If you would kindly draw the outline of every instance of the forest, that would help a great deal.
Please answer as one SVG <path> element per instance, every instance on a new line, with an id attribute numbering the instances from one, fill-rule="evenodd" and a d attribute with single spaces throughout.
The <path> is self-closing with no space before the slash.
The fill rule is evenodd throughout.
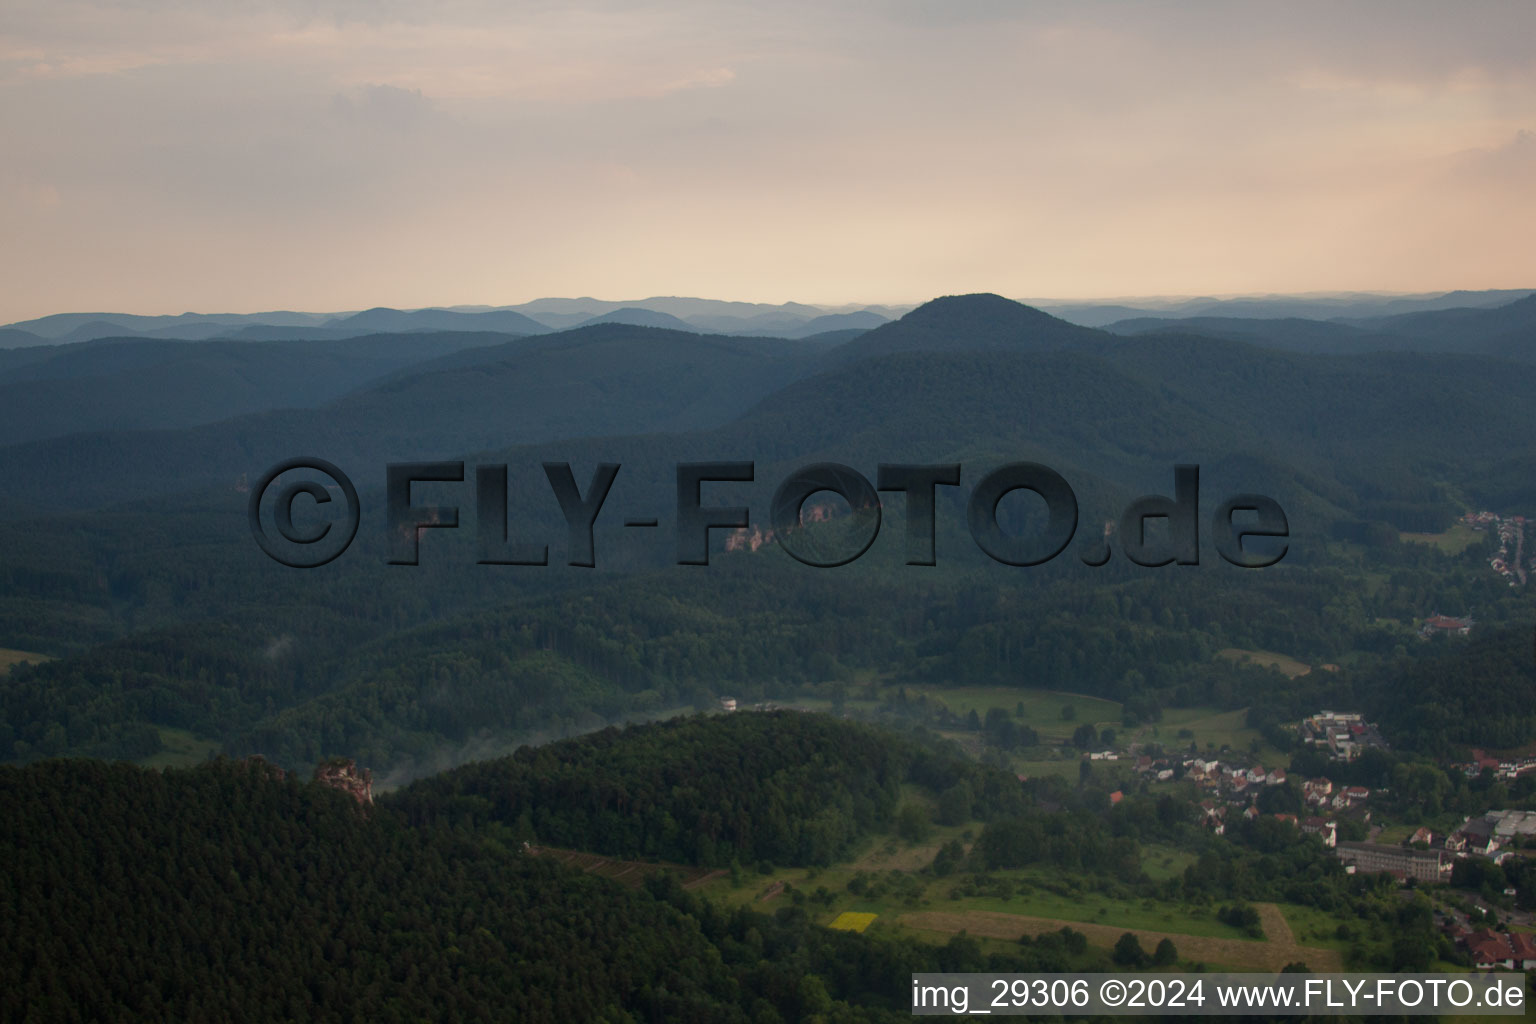
<path id="1" fill-rule="evenodd" d="M 1189 834 L 1192 806 L 1164 795 L 1093 812 L 1091 795 L 1026 790 L 933 741 L 806 713 L 702 717 L 594 734 L 428 779 L 371 804 L 258 759 L 218 759 L 194 768 L 158 771 L 75 758 L 0 769 L 0 904 L 0 1016 L 28 1021 L 138 1017 L 324 1020 L 501 1019 L 512 1007 L 523 1020 L 884 1021 L 905 1017 L 909 974 L 927 970 L 1051 970 L 1094 962 L 1080 938 L 1050 936 L 989 953 L 963 935 L 937 946 L 894 934 L 837 932 L 813 925 L 800 895 L 769 913 L 702 900 L 664 871 L 629 889 L 529 852 L 541 842 L 681 858 L 707 867 L 723 857 L 824 861 L 891 825 L 892 787 L 905 779 L 924 787 L 974 786 L 976 812 L 989 817 L 970 859 L 967 886 L 996 889 L 986 872 L 1033 863 L 1104 876 L 1114 885 L 1231 901 L 1284 898 L 1325 908 L 1358 903 L 1366 917 L 1378 913 L 1369 882 L 1348 878 L 1318 844 L 1266 826 L 1213 846 L 1180 878 L 1154 884 L 1137 867 L 1138 843 Z M 1431 933 L 1404 917 L 1405 957 L 1433 949 Z M 677 843 L 677 834 L 710 836 L 710 820 L 720 824 L 718 845 Z M 817 795 L 843 794 L 834 822 Z M 1041 797 L 1069 802 L 1061 812 L 1042 809 Z M 681 776 L 690 761 L 711 769 Z"/>

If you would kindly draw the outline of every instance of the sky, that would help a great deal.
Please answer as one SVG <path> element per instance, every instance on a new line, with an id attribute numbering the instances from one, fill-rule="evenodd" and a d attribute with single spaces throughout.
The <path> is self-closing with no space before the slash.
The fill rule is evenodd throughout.
<path id="1" fill-rule="evenodd" d="M 971 290 L 1058 299 L 1367 290 L 1394 292 L 1536 286 L 1536 5 L 1528 2 L 1033 2 L 1029 0 L 804 0 L 562 4 L 492 0 L 5 0 L 0 19 L 0 321 L 78 310 L 171 313 L 515 303 L 546 295 L 686 295 L 765 302 L 900 303 Z"/>

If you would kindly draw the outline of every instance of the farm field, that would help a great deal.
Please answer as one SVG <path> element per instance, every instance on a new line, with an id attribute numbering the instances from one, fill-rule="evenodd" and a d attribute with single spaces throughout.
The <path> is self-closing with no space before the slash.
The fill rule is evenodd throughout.
<path id="1" fill-rule="evenodd" d="M 942 845 L 957 839 L 968 847 L 980 824 L 937 828 L 921 843 L 885 836 L 874 837 L 852 860 L 824 868 L 777 868 L 765 873 L 745 866 L 738 871 L 630 861 L 572 850 L 543 848 L 535 852 L 635 888 L 652 872 L 673 871 L 684 885 L 723 907 L 744 906 L 767 913 L 790 901 L 801 906 L 820 925 L 845 931 L 889 930 L 937 944 L 962 931 L 978 941 L 1003 948 L 1019 939 L 1069 927 L 1084 934 L 1093 950 L 1108 951 L 1125 931 L 1133 932 L 1148 951 L 1165 938 L 1173 942 L 1183 963 L 1199 962 L 1215 969 L 1270 971 L 1301 961 L 1314 971 L 1343 971 L 1351 945 L 1362 940 L 1358 935 L 1339 937 L 1341 919 L 1311 907 L 1256 902 L 1264 934 L 1257 938 L 1216 918 L 1217 906 L 1137 897 L 1104 880 L 1066 875 L 1041 867 L 936 877 L 922 872 Z M 1143 870 L 1156 879 L 1175 877 L 1195 862 L 1191 854 L 1160 843 L 1143 847 Z M 982 895 L 951 895 L 955 890 L 974 892 L 978 882 Z"/>
<path id="2" fill-rule="evenodd" d="M 1187 749 L 1191 741 L 1202 751 L 1220 751 L 1224 749 L 1244 754 L 1254 753 L 1253 744 L 1259 743 L 1256 755 L 1264 764 L 1283 763 L 1288 758 L 1266 742 L 1258 730 L 1246 726 L 1246 709 L 1225 711 L 1210 707 L 1165 709 L 1161 722 L 1146 724 L 1120 734 L 1120 742 L 1158 742 L 1173 750 Z"/>
<path id="3" fill-rule="evenodd" d="M 1474 530 L 1463 524 L 1457 523 L 1441 533 L 1399 533 L 1399 541 L 1427 544 L 1435 547 L 1449 555 L 1458 555 L 1488 535 Z"/>
<path id="4" fill-rule="evenodd" d="M 49 656 L 37 653 L 11 649 L 0 648 L 0 675 L 7 674 L 12 666 L 25 662 L 39 664 L 53 660 Z"/>
<path id="5" fill-rule="evenodd" d="M 939 829 L 924 843 L 879 839 L 854 861 L 823 869 L 787 868 L 763 875 L 747 871 L 737 886 L 722 872 L 700 884 L 701 893 L 726 905 L 764 909 L 798 889 L 815 921 L 833 927 L 862 921 L 864 927 L 895 927 L 923 932 L 952 933 L 965 928 L 973 937 L 1009 940 L 1069 926 L 1089 934 L 1091 943 L 1108 947 L 1126 930 L 1151 937 L 1150 950 L 1164 935 L 1172 938 L 1184 957 L 1222 965 L 1267 969 L 1304 958 L 1315 970 L 1340 961 L 1338 943 L 1308 942 L 1304 951 L 1278 908 L 1263 909 L 1265 936 L 1257 939 L 1216 919 L 1214 907 L 1108 895 L 1067 875 L 1036 868 L 991 872 L 989 878 L 1006 881 L 1016 890 L 1012 896 L 950 896 L 951 891 L 965 882 L 967 875 L 936 878 L 912 873 L 926 866 L 943 843 L 963 838 L 968 828 Z M 1150 875 L 1159 879 L 1177 875 L 1194 862 L 1191 854 L 1154 844 L 1144 850 L 1144 865 Z M 1320 914 L 1308 924 L 1332 934 L 1338 923 Z M 850 892 L 847 885 L 861 874 L 874 885 L 859 893 Z"/>
<path id="6" fill-rule="evenodd" d="M 1275 667 L 1290 679 L 1309 674 L 1312 670 L 1311 666 L 1292 657 L 1274 652 L 1256 649 L 1226 648 L 1218 652 L 1217 656 L 1233 661 L 1261 666 Z"/>
<path id="7" fill-rule="evenodd" d="M 1201 912 L 1185 906 L 1148 900 L 1116 899 L 1089 891 L 1067 894 L 1036 889 L 1006 900 L 990 898 L 935 899 L 933 904 L 958 913 L 980 912 L 1039 918 L 1071 923 L 1075 926 L 1096 924 L 1116 927 L 1120 933 L 1127 930 L 1156 931 L 1225 939 L 1242 942 L 1261 942 L 1214 918 L 1214 907 Z"/>
<path id="8" fill-rule="evenodd" d="M 1015 722 L 1035 730 L 1046 743 L 1069 739 L 1076 728 L 1084 723 L 1092 724 L 1097 728 L 1109 727 L 1119 730 L 1122 717 L 1122 707 L 1119 702 L 1067 692 L 994 686 L 964 686 L 951 688 L 906 688 L 910 699 L 924 694 L 931 700 L 937 700 L 959 715 L 966 715 L 973 710 L 983 717 L 993 708 L 1000 708 L 1015 716 Z M 1063 718 L 1062 710 L 1069 705 L 1073 711 L 1072 719 Z M 1017 716 L 1019 705 L 1023 705 L 1023 716 Z"/>
<path id="9" fill-rule="evenodd" d="M 1021 749 L 1010 762 L 1015 771 L 1030 777 L 1057 776 L 1075 781 L 1078 771 L 1078 751 L 1060 749 L 1081 724 L 1092 724 L 1097 730 L 1113 729 L 1116 735 L 1113 747 L 1123 750 L 1131 743 L 1158 743 L 1171 750 L 1187 749 L 1191 741 L 1202 751 L 1228 750 L 1249 755 L 1256 740 L 1259 744 L 1257 755 L 1262 761 L 1282 762 L 1287 757 L 1264 741 L 1259 731 L 1246 726 L 1246 709 L 1225 710 L 1209 706 L 1164 709 L 1161 720 L 1126 729 L 1122 724 L 1122 706 L 1119 702 L 1080 694 L 990 686 L 921 689 L 908 686 L 909 700 L 924 695 L 962 716 L 973 710 L 983 717 L 993 707 L 1008 711 L 1016 723 L 1034 729 L 1042 741 L 1039 747 Z M 976 733 L 948 730 L 943 733 L 969 747 L 975 745 Z M 1283 655 L 1259 651 L 1243 652 L 1282 660 Z M 848 700 L 849 710 L 861 708 L 868 702 Z M 1062 718 L 1063 707 L 1072 707 L 1073 718 Z M 1285 659 L 1292 667 L 1307 668 L 1298 661 Z M 1111 771 L 1118 762 L 1103 765 Z"/>
<path id="10" fill-rule="evenodd" d="M 835 930 L 844 930 L 858 932 L 864 932 L 875 919 L 877 915 L 870 913 L 842 912 L 827 926 Z"/>
<path id="11" fill-rule="evenodd" d="M 1257 904 L 1268 938 L 1263 941 L 1220 938 L 1110 924 L 1092 924 L 981 910 L 957 911 L 920 911 L 903 914 L 898 922 L 911 929 L 945 935 L 964 931 L 971 935 L 1009 940 L 1070 927 L 1085 934 L 1093 945 L 1109 947 L 1127 930 L 1136 934 L 1143 947 L 1149 949 L 1167 937 L 1177 947 L 1180 958 L 1237 970 L 1277 971 L 1292 962 L 1305 962 L 1312 971 L 1341 971 L 1344 959 L 1336 950 L 1298 945 L 1278 907 L 1272 904 Z"/>

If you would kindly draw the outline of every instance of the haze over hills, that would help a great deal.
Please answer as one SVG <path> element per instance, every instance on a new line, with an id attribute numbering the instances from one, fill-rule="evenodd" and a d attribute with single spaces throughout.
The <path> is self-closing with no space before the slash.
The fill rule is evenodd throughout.
<path id="1" fill-rule="evenodd" d="M 813 343 L 768 339 L 738 339 L 619 324 L 606 324 L 522 340 L 506 335 L 447 334 L 426 336 L 452 341 L 438 350 L 454 353 L 393 374 L 380 383 L 313 409 L 277 408 L 177 431 L 102 431 L 14 444 L 0 449 L 0 464 L 25 465 L 32 484 L 19 482 L 6 496 L 17 502 L 42 501 L 45 487 L 63 485 L 63 502 L 94 504 L 232 482 L 299 451 L 325 452 L 357 464 L 452 456 L 505 445 L 637 431 L 690 430 L 718 425 L 787 382 L 812 371 L 822 349 Z M 281 371 L 285 342 L 256 348 L 278 357 L 276 382 L 287 379 Z M 77 388 L 88 397 L 101 383 L 93 377 Z"/>
<path id="2" fill-rule="evenodd" d="M 716 336 L 613 322 L 527 338 L 447 333 L 400 339 L 382 356 L 388 337 L 309 344 L 311 356 L 340 361 L 301 388 L 283 389 L 282 369 L 296 343 L 200 344 L 132 342 L 67 347 L 54 359 L 0 369 L 0 386 L 53 376 L 36 400 L 58 407 L 32 413 L 20 390 L 10 446 L 0 448 L 0 468 L 14 483 L 7 498 L 23 509 L 53 502 L 93 505 L 233 481 L 298 450 L 323 450 L 364 465 L 560 441 L 566 450 L 586 450 L 579 438 L 629 435 L 609 449 L 736 452 L 735 457 L 786 458 L 856 452 L 878 461 L 1030 444 L 1066 462 L 1109 475 L 1146 463 L 1246 455 L 1277 458 L 1317 479 L 1356 480 L 1326 502 L 1333 515 L 1381 484 L 1380 456 L 1437 459 L 1433 478 L 1476 493 L 1495 476 L 1477 442 L 1492 429 L 1516 435 L 1536 400 L 1536 370 L 1492 361 L 1524 343 L 1536 298 L 1485 311 L 1410 314 L 1419 347 L 1439 334 L 1467 346 L 1505 346 L 1491 355 L 1470 347 L 1439 354 L 1371 355 L 1378 332 L 1310 321 L 1247 321 L 1249 338 L 1290 348 L 1355 349 L 1355 357 L 1290 353 L 1216 337 L 1225 319 L 1191 335 L 1175 322 L 1134 340 L 1072 324 L 997 295 L 943 297 L 841 344 Z M 268 390 L 246 390 L 253 415 L 162 433 L 107 432 L 47 438 L 75 416 L 105 428 L 129 426 L 133 373 L 148 373 L 163 352 L 182 360 L 175 372 L 243 387 L 225 364 L 232 359 L 271 382 Z M 209 384 L 208 399 L 165 408 L 139 425 L 173 427 L 210 415 L 220 392 Z M 1426 410 L 1435 410 L 1434 444 L 1405 442 L 1423 428 Z M 642 443 L 637 434 L 717 431 Z M 277 412 L 279 401 L 320 408 Z M 1455 452 L 1465 453 L 1457 466 L 1439 466 Z M 121 401 L 95 401 L 104 388 Z M 412 348 L 436 358 L 408 360 Z"/>
<path id="3" fill-rule="evenodd" d="M 401 368 L 457 350 L 506 341 L 507 335 L 465 332 L 398 334 L 296 342 L 165 341 L 141 339 L 111 339 L 0 351 L 0 444 L 15 444 L 78 433 L 187 427 L 269 410 L 306 408 L 329 402 Z"/>
<path id="4" fill-rule="evenodd" d="M 1240 339 L 1267 346 L 1298 351 L 1348 353 L 1380 351 L 1411 351 L 1480 354 L 1527 361 L 1536 358 L 1536 294 L 1491 308 L 1455 308 L 1373 317 L 1324 321 L 1293 317 L 1279 319 L 1205 316 L 1182 318 L 1139 317 L 1110 323 L 1105 329 L 1119 334 L 1139 335 L 1165 331 L 1186 331 L 1211 337 Z"/>
<path id="5" fill-rule="evenodd" d="M 338 361 L 318 382 L 383 371 L 310 409 L 273 408 L 174 430 L 102 430 L 0 446 L 6 505 L 0 512 L 0 645 L 63 656 L 0 687 L 20 751 L 155 753 L 163 726 L 293 762 L 342 751 L 410 773 L 499 750 L 507 735 L 553 735 L 703 697 L 709 687 L 758 675 L 826 680 L 852 668 L 925 680 L 1045 678 L 1115 700 L 1212 701 L 1229 710 L 1310 691 L 1268 689 L 1219 665 L 1215 653 L 1235 644 L 1329 660 L 1340 647 L 1384 659 L 1428 602 L 1493 623 L 1508 612 L 1508 585 L 1480 564 L 1475 581 L 1441 586 L 1454 572 L 1397 544 L 1399 532 L 1436 533 L 1469 507 L 1536 508 L 1526 457 L 1536 365 L 1465 351 L 1302 352 L 1262 343 L 1275 321 L 1253 320 L 1251 341 L 1169 326 L 1137 337 L 1083 327 L 995 295 L 947 296 L 843 342 L 722 336 L 612 322 L 536 334 L 385 334 L 348 342 L 199 343 L 129 340 L 9 351 L 0 362 L 0 387 L 82 389 L 75 401 L 158 368 L 160 357 L 205 354 L 165 375 L 212 374 L 235 354 L 298 367 L 292 348 Z M 938 567 L 903 566 L 903 501 L 890 495 L 883 539 L 859 564 L 823 575 L 768 549 L 730 551 L 704 576 L 674 565 L 677 462 L 754 460 L 754 481 L 709 485 L 706 504 L 746 504 L 760 530 L 776 483 L 810 461 L 842 461 L 873 478 L 880 462 L 962 463 L 962 487 L 938 489 Z M 1174 464 L 1201 465 L 1201 516 L 1227 495 L 1251 491 L 1275 498 L 1288 513 L 1291 550 L 1279 572 L 1255 577 L 1217 563 L 1194 574 L 1138 568 L 1119 558 L 1090 571 L 1076 555 L 1135 495 L 1170 492 Z M 458 458 L 509 465 L 508 533 L 548 543 L 548 567 L 476 567 L 473 482 L 417 489 L 416 501 L 458 505 L 459 531 L 426 530 L 420 572 L 385 565 L 381 486 L 387 462 Z M 312 574 L 270 564 L 251 542 L 242 482 L 300 453 L 331 459 L 356 479 L 365 511 L 355 550 Z M 985 471 L 1027 459 L 1065 475 L 1079 498 L 1079 533 L 1066 556 L 1030 570 L 999 569 L 967 536 L 965 496 Z M 568 461 L 583 491 L 596 463 L 622 464 L 596 529 L 600 571 L 565 567 L 568 530 L 541 468 Z M 1486 338 L 1523 323 L 1526 304 L 1443 317 L 1486 325 Z M 1370 333 L 1354 325 L 1280 322 L 1329 343 Z M 1391 584 L 1356 594 L 1349 568 L 1367 561 Z M 999 511 L 1008 530 L 1032 528 L 1028 503 Z M 660 529 L 642 534 L 618 525 L 627 516 L 656 516 Z M 1420 704 L 1447 700 L 1430 674 Z M 389 366 L 365 358 L 431 355 Z M 1361 700 L 1390 689 L 1373 681 Z"/>
<path id="6" fill-rule="evenodd" d="M 491 331 L 532 334 L 595 323 L 614 322 L 663 327 L 704 333 L 794 337 L 854 327 L 872 327 L 900 315 L 911 307 L 822 307 L 790 302 L 779 305 L 682 298 L 660 297 L 623 302 L 592 299 L 542 299 L 514 306 L 433 308 L 406 310 L 378 307 L 360 312 L 332 313 L 183 314 L 176 316 L 147 316 L 112 313 L 58 314 L 0 327 L 0 348 L 85 341 L 106 337 L 139 337 L 186 340 L 221 338 L 240 340 L 294 340 L 302 338 L 340 338 L 380 332 Z"/>
<path id="7" fill-rule="evenodd" d="M 296 340 L 303 338 L 338 338 L 382 331 L 489 330 L 526 334 L 565 329 L 591 322 L 625 322 L 718 334 L 795 337 L 854 328 L 871 329 L 911 311 L 915 306 L 859 305 L 835 307 L 789 302 L 778 305 L 676 297 L 615 301 L 586 298 L 546 298 L 509 306 L 461 306 L 408 310 L 379 307 L 361 312 L 313 313 L 286 311 L 250 314 L 182 314 L 174 316 L 145 316 L 105 312 L 58 314 L 0 327 L 0 348 L 131 336 L 170 339 Z M 1454 309 L 1488 309 L 1530 295 L 1533 291 L 1504 289 L 1398 296 L 1358 293 L 1318 296 L 1272 296 L 1253 298 L 1138 299 L 1115 303 L 1067 303 L 1030 299 L 1029 304 L 1077 325 L 1101 327 L 1139 318 L 1182 320 L 1211 317 L 1247 319 L 1305 319 L 1361 323 L 1410 313 Z"/>
<path id="8" fill-rule="evenodd" d="M 1377 318 L 1416 312 L 1461 308 L 1492 308 L 1530 295 L 1535 289 L 1519 289 L 1461 290 L 1410 295 L 1386 295 L 1375 293 L 1334 293 L 1314 295 L 1280 295 L 1216 298 L 1210 297 L 1129 299 L 1116 302 L 1093 302 L 1064 303 L 1047 300 L 1024 300 L 1044 310 L 1085 326 L 1102 326 L 1137 317 L 1181 319 L 1195 317 L 1223 317 L 1273 319 L 1297 318 L 1321 320 Z"/>

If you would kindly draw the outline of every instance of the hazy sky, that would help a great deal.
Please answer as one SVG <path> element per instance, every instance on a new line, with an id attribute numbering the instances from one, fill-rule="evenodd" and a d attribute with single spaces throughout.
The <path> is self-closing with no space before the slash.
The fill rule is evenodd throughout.
<path id="1" fill-rule="evenodd" d="M 922 2 L 902 0 L 552 4 L 493 0 L 4 0 L 0 16 L 0 321 L 82 308 L 154 313 L 517 302 L 548 294 L 622 299 L 669 293 L 764 301 L 895 302 L 975 289 L 1042 297 L 1536 286 L 1536 3 L 1370 3 Z"/>

